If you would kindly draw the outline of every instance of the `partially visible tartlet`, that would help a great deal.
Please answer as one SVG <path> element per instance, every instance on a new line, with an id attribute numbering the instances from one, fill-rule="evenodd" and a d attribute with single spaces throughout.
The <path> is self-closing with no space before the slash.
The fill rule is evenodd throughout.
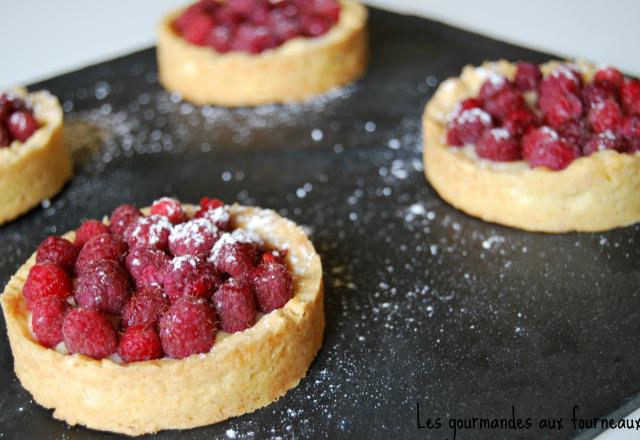
<path id="1" fill-rule="evenodd" d="M 72 174 L 72 161 L 63 139 L 63 113 L 57 98 L 45 91 L 29 93 L 20 89 L 0 94 L 0 224 L 6 223 L 38 205 L 41 201 L 57 194 Z"/>
<path id="2" fill-rule="evenodd" d="M 612 67 L 599 68 L 584 62 L 550 62 L 539 66 L 529 63 L 513 64 L 505 60 L 485 63 L 480 67 L 466 66 L 459 77 L 443 82 L 427 105 L 423 116 L 425 173 L 428 180 L 442 198 L 464 212 L 487 221 L 527 230 L 547 232 L 600 231 L 633 224 L 640 220 L 640 81 L 625 76 Z"/>
<path id="3" fill-rule="evenodd" d="M 364 72 L 368 63 L 367 11 L 365 7 L 353 0 L 282 0 L 278 2 L 263 0 L 201 0 L 188 8 L 171 13 L 161 21 L 158 31 L 157 55 L 160 81 L 168 90 L 178 92 L 186 99 L 197 104 L 210 104 L 226 106 L 251 106 L 264 104 L 301 101 L 358 79 Z"/>
<path id="4" fill-rule="evenodd" d="M 53 416 L 72 425 L 81 424 L 96 429 L 136 435 L 167 429 L 185 429 L 209 424 L 255 410 L 276 400 L 301 381 L 322 344 L 324 325 L 322 270 L 320 260 L 307 236 L 298 226 L 269 210 L 235 205 L 226 206 L 214 199 L 203 199 L 200 209 L 164 197 L 142 212 L 128 204 L 115 209 L 109 221 L 87 220 L 80 228 L 61 237 L 49 237 L 11 279 L 0 299 L 3 309 L 17 377 L 38 403 L 54 410 Z"/>

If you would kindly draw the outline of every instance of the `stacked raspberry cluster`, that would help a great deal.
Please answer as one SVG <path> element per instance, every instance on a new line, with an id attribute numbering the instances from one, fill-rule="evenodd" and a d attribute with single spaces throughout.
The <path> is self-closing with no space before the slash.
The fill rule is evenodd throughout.
<path id="1" fill-rule="evenodd" d="M 531 167 L 546 167 L 553 170 L 563 170 L 577 158 L 609 149 L 624 153 L 634 153 L 640 150 L 640 80 L 627 78 L 615 68 L 605 67 L 597 71 L 588 84 L 578 69 L 571 65 L 561 65 L 544 78 L 537 64 L 517 63 L 515 78 L 511 81 L 499 74 L 493 72 L 482 85 L 477 97 L 462 100 L 449 116 L 447 130 L 447 143 L 452 146 L 474 145 L 478 157 L 496 161 L 527 161 Z M 528 102 L 525 98 L 528 92 L 530 98 Z"/>
<path id="2" fill-rule="evenodd" d="M 23 289 L 23 296 L 32 315 L 33 332 L 40 343 L 47 347 L 55 347 L 62 341 L 69 353 L 79 353 L 100 360 L 115 353 L 126 363 L 163 357 L 184 358 L 193 354 L 208 352 L 214 344 L 217 330 L 233 333 L 248 329 L 256 323 L 258 311 L 268 313 L 284 306 L 293 295 L 292 277 L 284 262 L 285 252 L 265 248 L 257 237 L 245 230 L 232 228 L 228 207 L 219 200 L 204 198 L 195 216 L 190 219 L 177 199 L 163 198 L 153 203 L 148 217 L 131 205 L 122 205 L 112 212 L 108 226 L 96 220 L 85 221 L 76 232 L 74 243 L 60 237 L 48 237 L 38 248 L 35 265 L 31 268 Z"/>
<path id="3" fill-rule="evenodd" d="M 225 1 L 211 0 L 201 0 L 188 8 L 173 22 L 175 31 L 192 44 L 210 47 L 221 53 L 236 51 L 257 54 L 269 49 L 275 48 L 296 37 L 316 37 L 324 34 L 336 24 L 339 18 L 341 8 L 337 0 L 229 0 Z"/>
<path id="4" fill-rule="evenodd" d="M 34 116 L 33 111 L 29 106 L 26 101 L 13 94 L 5 93 L 0 96 L 0 148 L 9 146 L 15 140 L 23 142 L 29 139 L 34 132 L 38 129 L 39 125 Z"/>

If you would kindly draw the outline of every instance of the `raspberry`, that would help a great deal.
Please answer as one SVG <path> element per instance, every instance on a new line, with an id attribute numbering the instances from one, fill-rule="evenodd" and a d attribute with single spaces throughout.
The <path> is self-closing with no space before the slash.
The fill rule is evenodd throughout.
<path id="1" fill-rule="evenodd" d="M 285 265 L 277 263 L 261 263 L 255 270 L 252 277 L 252 285 L 259 308 L 262 312 L 267 313 L 282 307 L 293 297 L 293 284 L 291 275 Z"/>
<path id="2" fill-rule="evenodd" d="M 629 114 L 640 114 L 640 80 L 634 79 L 625 79 L 620 89 L 620 95 L 621 101 L 625 110 Z"/>
<path id="3" fill-rule="evenodd" d="M 112 213 L 110 217 L 110 222 L 109 229 L 110 233 L 123 238 L 126 228 L 133 222 L 142 216 L 141 212 L 133 205 L 124 204 L 116 208 Z"/>
<path id="4" fill-rule="evenodd" d="M 474 144 L 480 137 L 486 128 L 491 128 L 493 124 L 491 116 L 486 112 L 479 108 L 473 108 L 468 110 L 464 110 L 456 117 L 451 118 L 448 123 L 447 143 L 452 146 L 462 146 L 468 144 Z"/>
<path id="5" fill-rule="evenodd" d="M 223 234 L 213 247 L 210 260 L 215 266 L 216 270 L 221 274 L 225 273 L 236 278 L 245 278 L 249 275 L 253 268 L 257 258 L 257 246 L 251 237 L 239 230 L 229 233 Z"/>
<path id="6" fill-rule="evenodd" d="M 26 110 L 17 110 L 10 115 L 6 122 L 6 127 L 12 138 L 22 142 L 26 142 L 37 129 L 38 129 L 39 125 L 31 111 L 24 109 Z"/>
<path id="7" fill-rule="evenodd" d="M 200 201 L 199 205 L 200 209 L 196 214 L 196 217 L 202 216 L 200 215 L 206 211 L 211 210 L 226 206 L 222 200 L 215 198 L 203 197 Z"/>
<path id="8" fill-rule="evenodd" d="M 204 218 L 208 220 L 216 226 L 218 230 L 223 231 L 229 231 L 232 229 L 231 224 L 231 219 L 229 210 L 227 206 L 224 206 L 213 209 L 209 209 L 205 211 L 197 211 L 195 218 Z"/>
<path id="9" fill-rule="evenodd" d="M 238 281 L 232 278 L 226 281 L 215 293 L 213 297 L 213 303 L 219 318 L 220 328 L 224 331 L 230 333 L 239 332 L 251 327 L 255 323 L 256 317 L 256 307 L 254 298 L 250 286 L 244 281 Z"/>
<path id="10" fill-rule="evenodd" d="M 548 75 L 540 82 L 539 91 L 542 100 L 543 96 L 552 97 L 554 95 L 570 93 L 575 94 L 579 93 L 582 85 L 582 77 L 575 69 L 567 65 L 561 65 Z"/>
<path id="11" fill-rule="evenodd" d="M 495 161 L 513 161 L 521 159 L 521 149 L 519 144 L 515 138 L 511 136 L 510 132 L 504 128 L 495 128 L 491 129 L 487 129 L 475 146 L 476 153 L 482 158 Z"/>
<path id="12" fill-rule="evenodd" d="M 164 282 L 164 278 L 170 263 L 170 258 L 163 251 L 152 248 L 134 248 L 127 256 L 125 261 L 126 267 L 134 281 L 137 288 L 141 289 L 145 287 L 162 286 Z"/>
<path id="13" fill-rule="evenodd" d="M 616 99 L 615 95 L 609 90 L 594 84 L 588 84 L 582 89 L 581 96 L 585 109 L 589 110 L 595 105 L 608 99 Z"/>
<path id="14" fill-rule="evenodd" d="M 174 303 L 170 307 L 160 320 L 159 327 L 159 334 L 163 350 L 170 358 L 184 358 L 196 353 L 208 353 L 215 342 L 216 332 L 216 314 L 214 308 L 205 299 L 185 296 L 180 298 Z"/>
<path id="15" fill-rule="evenodd" d="M 145 288 L 133 294 L 126 304 L 122 312 L 122 324 L 124 328 L 140 325 L 147 326 L 156 326 L 160 318 L 167 309 L 169 304 L 161 289 L 156 287 L 154 288 Z"/>
<path id="16" fill-rule="evenodd" d="M 207 256 L 210 252 L 218 237 L 217 227 L 207 218 L 197 218 L 176 226 L 172 231 L 169 237 L 169 249 L 174 256 L 188 255 L 203 256 Z"/>
<path id="17" fill-rule="evenodd" d="M 583 147 L 582 152 L 585 156 L 592 154 L 596 152 L 611 149 L 620 152 L 625 152 L 625 145 L 622 139 L 614 133 L 608 130 L 593 135 Z"/>
<path id="18" fill-rule="evenodd" d="M 640 140 L 640 115 L 631 115 L 624 118 L 621 131 L 624 137 L 629 141 Z"/>
<path id="19" fill-rule="evenodd" d="M 576 120 L 569 120 L 557 128 L 557 132 L 560 136 L 562 138 L 568 142 L 576 146 L 582 146 L 588 139 L 590 135 L 590 131 L 588 125 L 583 118 Z"/>
<path id="20" fill-rule="evenodd" d="M 537 116 L 532 111 L 525 107 L 519 108 L 507 114 L 503 123 L 503 127 L 510 132 L 512 136 L 522 136 L 530 129 L 538 126 L 539 122 Z"/>
<path id="21" fill-rule="evenodd" d="M 538 148 L 532 151 L 528 159 L 529 164 L 532 168 L 539 167 L 546 167 L 552 170 L 562 170 L 569 166 L 573 161 L 580 156 L 578 148 L 561 139 L 547 143 L 544 143 Z"/>
<path id="22" fill-rule="evenodd" d="M 537 64 L 525 62 L 518 62 L 516 68 L 516 72 L 514 82 L 515 87 L 522 91 L 536 90 L 542 78 L 542 74 Z"/>
<path id="23" fill-rule="evenodd" d="M 597 133 L 606 131 L 610 131 L 617 133 L 621 127 L 623 118 L 621 109 L 617 102 L 611 98 L 594 105 L 589 111 L 588 116 L 588 120 L 593 131 Z"/>
<path id="24" fill-rule="evenodd" d="M 127 228 L 124 235 L 128 245 L 132 249 L 138 247 L 149 247 L 164 250 L 168 249 L 168 239 L 173 226 L 164 216 L 152 215 L 147 217 L 142 217 L 131 223 Z"/>
<path id="25" fill-rule="evenodd" d="M 448 117 L 450 120 L 459 117 L 461 113 L 465 110 L 470 110 L 474 108 L 482 108 L 482 102 L 475 98 L 467 98 L 457 103 L 453 110 Z"/>
<path id="26" fill-rule="evenodd" d="M 43 241 L 37 249 L 36 263 L 52 263 L 57 265 L 69 272 L 73 271 L 74 266 L 78 253 L 77 248 L 69 241 L 61 237 L 50 236 Z"/>
<path id="27" fill-rule="evenodd" d="M 311 13 L 325 17 L 334 22 L 338 21 L 341 8 L 339 3 L 334 0 L 311 0 L 310 5 Z"/>
<path id="28" fill-rule="evenodd" d="M 486 104 L 487 100 L 494 98 L 498 94 L 503 91 L 507 90 L 512 89 L 512 87 L 504 76 L 493 72 L 491 72 L 489 78 L 481 85 L 478 96 L 481 101 Z"/>
<path id="29" fill-rule="evenodd" d="M 114 353 L 117 347 L 117 334 L 109 320 L 98 311 L 78 308 L 69 311 L 66 315 L 63 322 L 62 329 L 63 339 L 67 349 L 71 353 L 78 353 L 96 359 L 102 359 Z"/>
<path id="30" fill-rule="evenodd" d="M 194 16 L 188 26 L 183 32 L 183 37 L 192 44 L 203 45 L 207 36 L 215 24 L 214 20 L 212 17 L 202 14 Z"/>
<path id="31" fill-rule="evenodd" d="M 160 199 L 153 202 L 150 211 L 152 215 L 157 215 L 166 217 L 172 224 L 176 225 L 185 222 L 188 218 L 182 207 L 181 203 L 177 199 L 166 197 Z"/>
<path id="32" fill-rule="evenodd" d="M 81 274 L 87 267 L 96 262 L 107 260 L 111 260 L 121 264 L 127 251 L 127 245 L 120 239 L 114 236 L 107 234 L 102 234 L 91 239 L 84 245 L 80 251 L 75 265 L 76 273 Z"/>
<path id="33" fill-rule="evenodd" d="M 32 306 L 32 325 L 33 331 L 40 344 L 50 348 L 54 347 L 63 340 L 62 333 L 62 326 L 65 315 L 69 308 L 69 304 L 65 301 L 55 296 L 48 296 L 40 299 Z"/>
<path id="34" fill-rule="evenodd" d="M 617 69 L 612 67 L 604 67 L 596 72 L 593 79 L 593 83 L 597 85 L 615 90 L 619 90 L 622 85 L 624 78 L 623 74 Z"/>
<path id="35" fill-rule="evenodd" d="M 520 92 L 511 88 L 507 88 L 488 98 L 484 103 L 484 108 L 490 115 L 499 120 L 501 120 L 509 114 L 519 109 L 526 109 L 527 107 L 526 103 Z"/>
<path id="36" fill-rule="evenodd" d="M 531 155 L 537 150 L 544 148 L 545 145 L 557 140 L 559 140 L 559 136 L 556 131 L 546 126 L 542 126 L 542 127 L 532 130 L 524 136 L 522 140 L 523 156 L 525 160 L 528 160 Z"/>
<path id="37" fill-rule="evenodd" d="M 173 302 L 183 296 L 188 296 L 210 298 L 215 290 L 219 287 L 220 281 L 212 264 L 207 261 L 191 255 L 184 255 L 186 256 L 175 257 L 169 266 L 165 277 L 164 284 L 165 292 L 171 301 Z"/>
<path id="38" fill-rule="evenodd" d="M 39 299 L 50 296 L 54 296 L 63 300 L 67 298 L 71 293 L 72 289 L 72 283 L 67 273 L 61 267 L 51 263 L 38 263 L 31 268 L 24 285 L 23 290 L 23 296 L 26 302 L 27 308 L 30 309 Z"/>
<path id="39" fill-rule="evenodd" d="M 12 141 L 11 136 L 8 131 L 5 127 L 3 123 L 0 120 L 0 148 L 10 146 L 10 145 Z"/>
<path id="40" fill-rule="evenodd" d="M 565 93 L 556 95 L 555 94 L 553 102 L 547 105 L 543 110 L 545 122 L 552 127 L 557 127 L 569 120 L 577 119 L 581 117 L 583 110 L 581 99 L 571 93 Z"/>
<path id="41" fill-rule="evenodd" d="M 163 353 L 159 336 L 153 328 L 142 326 L 134 326 L 128 328 L 121 336 L 117 351 L 121 359 L 127 363 L 157 359 L 162 357 Z"/>
<path id="42" fill-rule="evenodd" d="M 75 281 L 74 292 L 76 301 L 79 305 L 88 309 L 92 309 L 112 314 L 119 314 L 122 310 L 131 292 L 131 288 L 128 276 L 122 267 L 116 262 L 107 260 L 92 263 Z"/>
<path id="43" fill-rule="evenodd" d="M 266 251 L 262 253 L 260 261 L 265 263 L 272 262 L 270 263 L 276 262 L 281 264 L 285 264 L 285 258 L 287 254 L 287 250 L 274 250 L 272 251 Z"/>
<path id="44" fill-rule="evenodd" d="M 76 230 L 75 243 L 76 247 L 80 249 L 89 241 L 93 238 L 97 236 L 109 233 L 109 229 L 106 225 L 101 222 L 97 220 L 88 220 L 83 222 L 80 227 Z"/>

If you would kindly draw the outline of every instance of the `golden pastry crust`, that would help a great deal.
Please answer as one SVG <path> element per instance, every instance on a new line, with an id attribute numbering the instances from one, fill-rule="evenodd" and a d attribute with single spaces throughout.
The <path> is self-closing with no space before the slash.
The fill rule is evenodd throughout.
<path id="1" fill-rule="evenodd" d="M 301 101 L 356 80 L 363 74 L 368 63 L 367 9 L 353 0 L 340 0 L 342 7 L 339 22 L 326 34 L 317 38 L 295 38 L 276 48 L 256 55 L 234 52 L 219 54 L 212 48 L 193 45 L 185 40 L 172 29 L 171 23 L 183 10 L 172 12 L 161 21 L 158 31 L 157 53 L 160 82 L 169 90 L 181 93 L 184 98 L 196 104 L 212 104 L 226 106 L 252 106 L 264 104 Z"/>
<path id="2" fill-rule="evenodd" d="M 480 68 L 465 66 L 460 77 L 448 79 L 442 83 L 426 107 L 423 118 L 424 165 L 427 179 L 442 198 L 455 207 L 470 215 L 492 222 L 526 230 L 554 233 L 573 231 L 601 231 L 632 224 L 640 221 L 640 153 L 624 154 L 609 149 L 578 159 L 563 171 L 552 171 L 546 168 L 531 169 L 524 161 L 498 163 L 478 158 L 471 146 L 453 148 L 446 144 L 446 117 L 460 100 L 477 95 L 480 87 L 490 72 L 499 72 L 512 79 L 515 73 L 515 64 L 502 60 L 497 62 L 483 64 Z M 593 75 L 597 68 L 584 62 L 572 63 L 579 68 L 588 81 Z M 562 63 L 555 61 L 540 66 L 545 76 Z"/>
<path id="3" fill-rule="evenodd" d="M 25 143 L 15 141 L 7 148 L 0 148 L 0 225 L 14 219 L 37 205 L 43 200 L 57 194 L 72 174 L 72 162 L 70 154 L 64 145 L 63 134 L 63 113 L 57 98 L 45 91 L 28 94 L 25 90 L 17 90 L 16 93 L 30 100 L 34 108 L 34 116 L 41 126 Z"/>
<path id="4" fill-rule="evenodd" d="M 294 296 L 284 307 L 264 316 L 250 329 L 232 335 L 218 331 L 216 344 L 209 353 L 191 356 L 181 360 L 165 359 L 127 364 L 120 364 L 108 359 L 98 361 L 78 354 L 68 355 L 44 347 L 35 341 L 28 327 L 28 315 L 21 291 L 29 271 L 35 261 L 34 255 L 12 277 L 0 299 L 2 304 L 17 375 L 22 384 L 39 404 L 54 409 L 54 417 L 65 421 L 71 425 L 82 424 L 94 429 L 137 435 L 168 429 L 185 429 L 214 423 L 258 409 L 276 400 L 298 384 L 305 375 L 322 342 L 324 326 L 322 271 L 320 259 L 303 230 L 272 211 L 234 205 L 231 209 L 232 220 L 236 226 L 252 230 L 268 244 L 289 250 L 286 258 L 294 280 Z M 66 237 L 73 238 L 73 232 Z"/>

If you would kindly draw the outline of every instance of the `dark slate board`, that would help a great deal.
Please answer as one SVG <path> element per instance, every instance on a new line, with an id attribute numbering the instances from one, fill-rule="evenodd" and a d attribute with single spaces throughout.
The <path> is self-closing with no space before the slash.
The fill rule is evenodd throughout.
<path id="1" fill-rule="evenodd" d="M 542 62 L 550 57 L 426 20 L 371 10 L 373 61 L 367 76 L 356 84 L 303 105 L 234 110 L 195 107 L 172 98 L 158 85 L 154 50 L 150 49 L 61 76 L 32 86 L 49 89 L 61 99 L 67 112 L 68 135 L 78 161 L 74 180 L 54 199 L 0 230 L 0 277 L 3 285 L 46 235 L 74 229 L 83 218 L 99 217 L 125 201 L 144 206 L 165 193 L 193 202 L 206 195 L 273 208 L 308 228 L 325 267 L 327 328 L 323 348 L 302 383 L 277 402 L 261 410 L 213 426 L 182 432 L 162 432 L 157 438 L 201 439 L 218 437 L 256 438 L 452 438 L 447 418 L 510 417 L 513 404 L 519 417 L 532 417 L 533 429 L 458 431 L 457 438 L 566 438 L 576 436 L 569 419 L 576 403 L 583 417 L 625 414 L 639 406 L 640 366 L 639 228 L 632 227 L 601 234 L 540 235 L 495 226 L 470 218 L 442 202 L 426 182 L 422 173 L 419 117 L 439 81 L 458 73 L 463 65 L 501 57 Z M 2 327 L 0 343 L 0 438 L 108 438 L 113 436 L 63 424 L 32 400 L 14 376 L 9 345 Z M 441 430 L 418 429 L 416 406 L 420 405 L 422 425 L 427 417 L 441 417 Z M 563 431 L 538 430 L 538 419 L 564 417 Z"/>

